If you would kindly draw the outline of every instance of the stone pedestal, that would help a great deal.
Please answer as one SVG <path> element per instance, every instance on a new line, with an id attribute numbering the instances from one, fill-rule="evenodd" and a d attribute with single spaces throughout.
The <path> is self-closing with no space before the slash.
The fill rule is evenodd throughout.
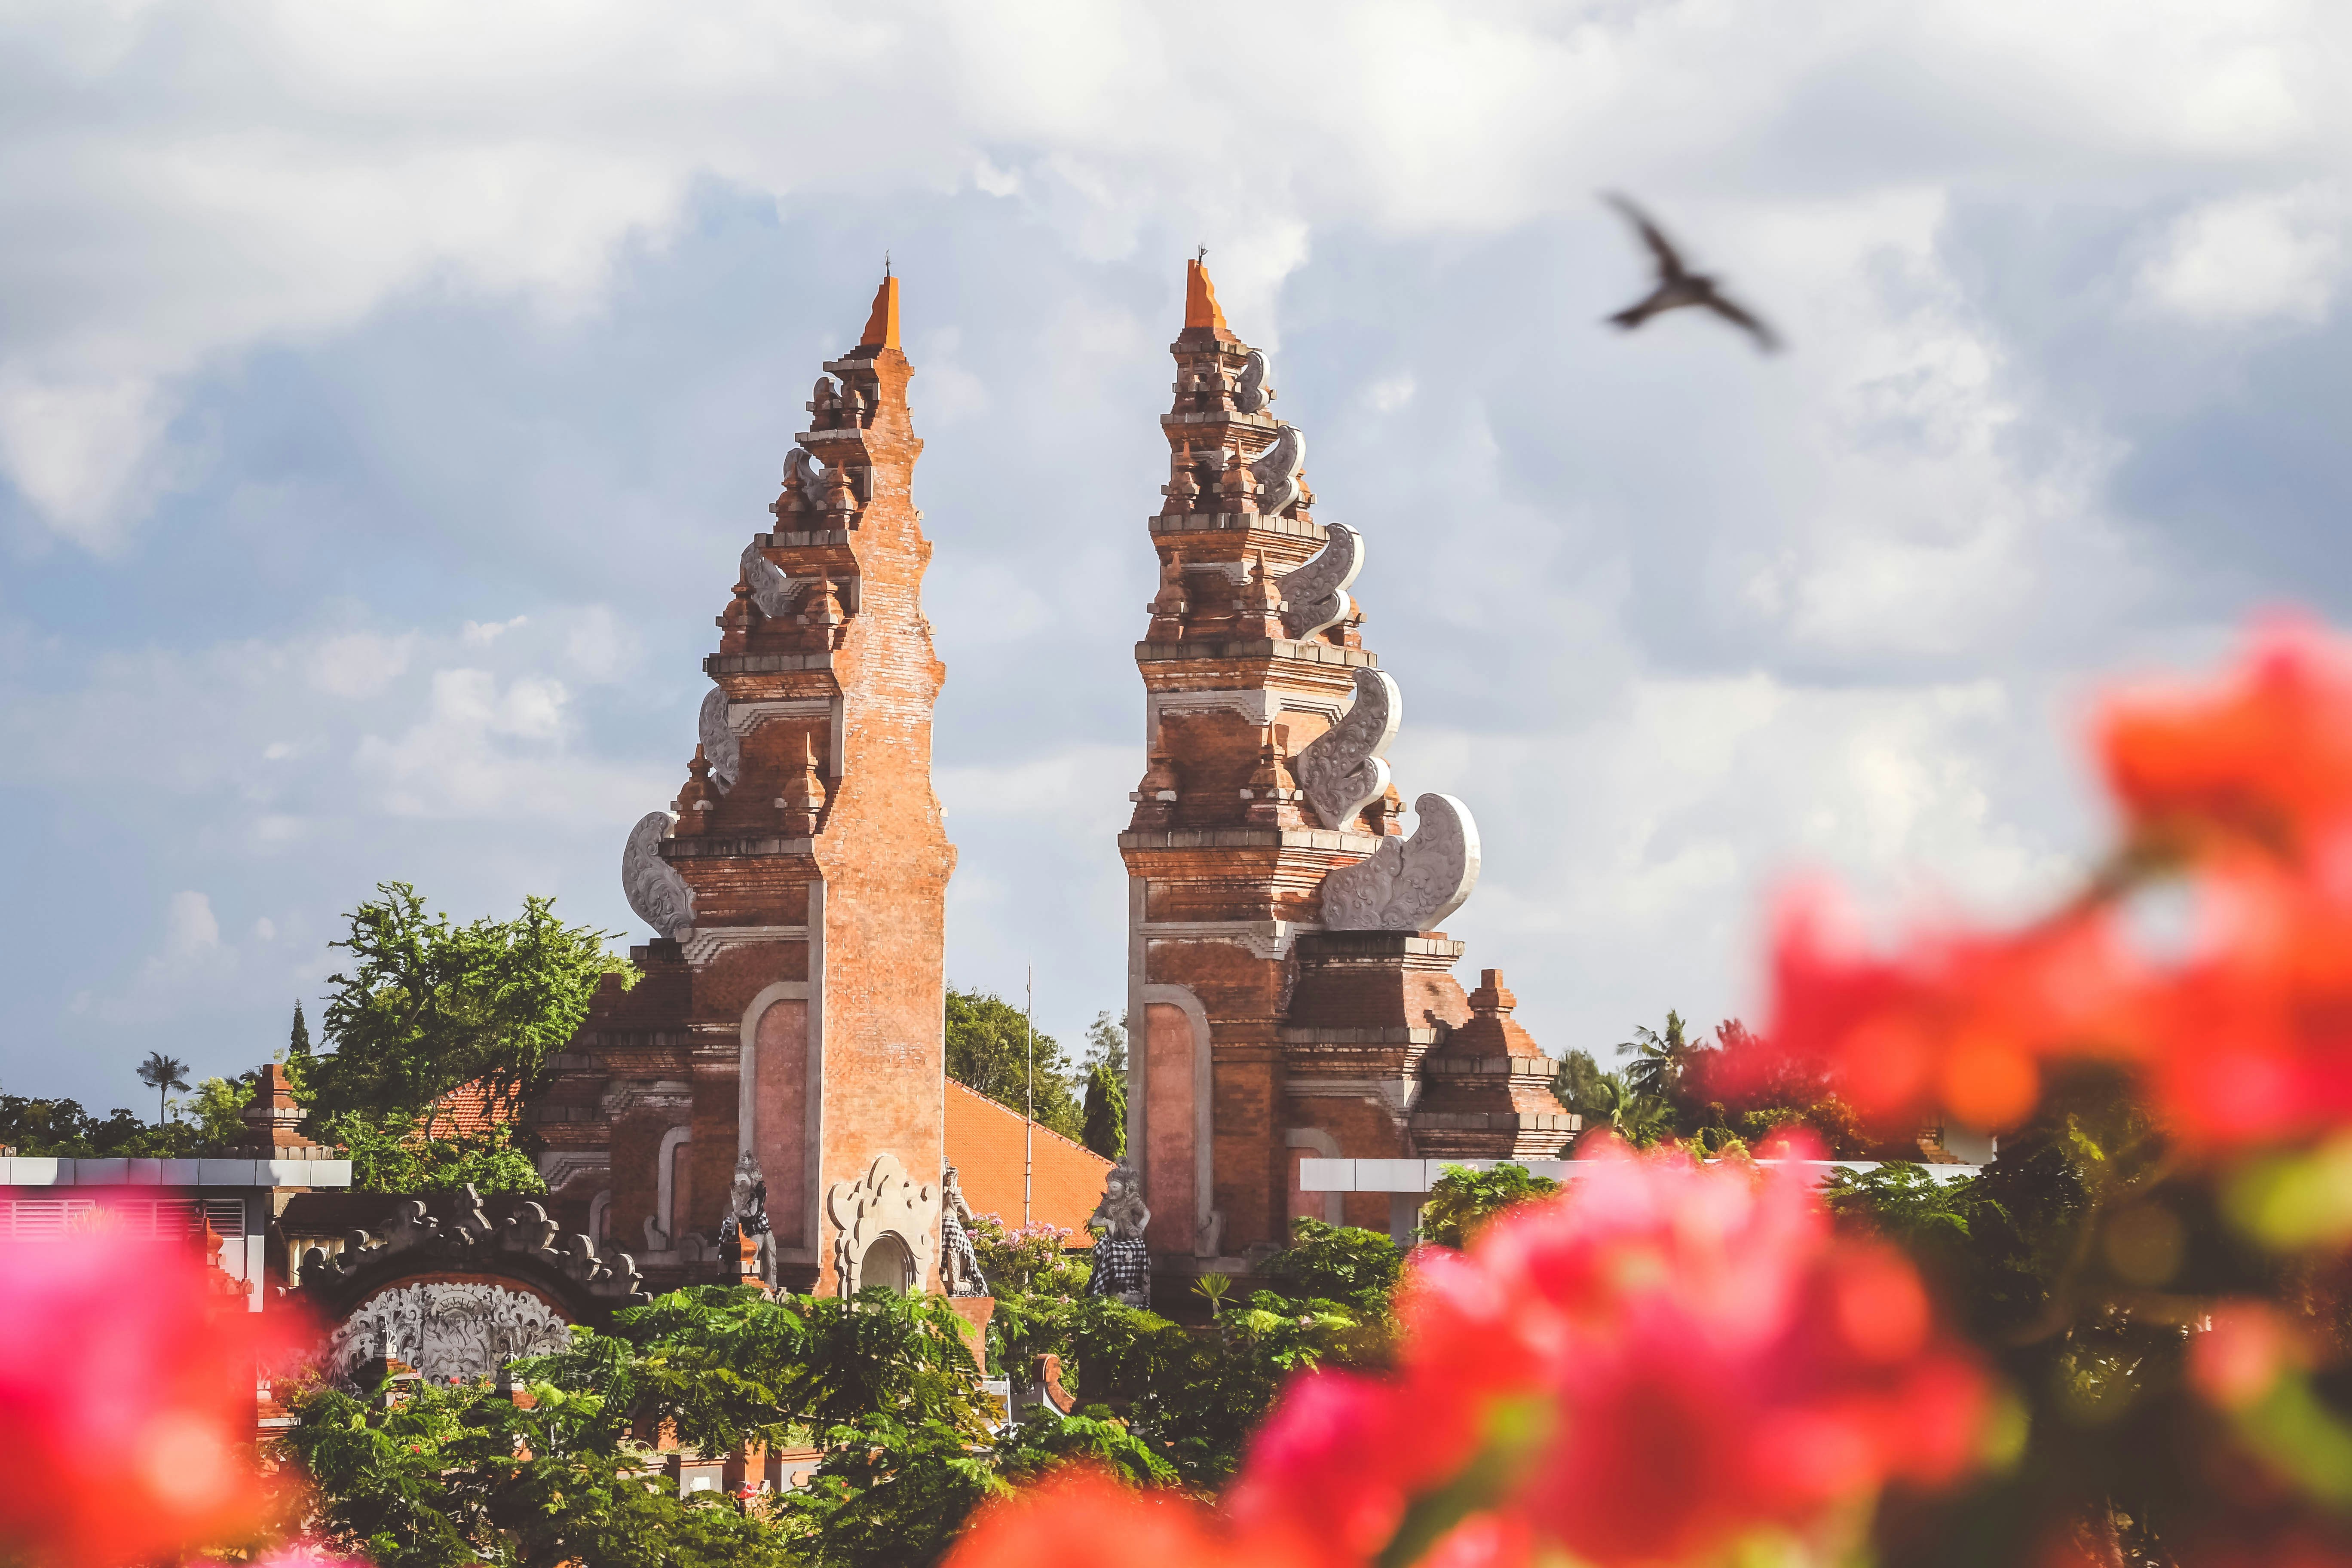
<path id="1" fill-rule="evenodd" d="M 962 1321 L 962 1331 L 967 1347 L 985 1374 L 987 1354 L 986 1328 L 992 1317 L 995 1302 L 993 1297 L 951 1297 L 947 1299 L 950 1307 Z"/>

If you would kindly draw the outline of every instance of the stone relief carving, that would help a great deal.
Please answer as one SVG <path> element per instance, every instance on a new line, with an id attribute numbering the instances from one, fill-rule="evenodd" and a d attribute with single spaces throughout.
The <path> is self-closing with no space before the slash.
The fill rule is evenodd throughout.
<path id="1" fill-rule="evenodd" d="M 1241 373 L 1234 396 L 1235 407 L 1241 412 L 1254 414 L 1263 412 L 1275 395 L 1273 389 L 1266 385 L 1267 363 L 1262 351 L 1251 350 Z"/>
<path id="2" fill-rule="evenodd" d="M 1454 796 L 1429 792 L 1414 803 L 1420 822 L 1411 837 L 1386 837 L 1370 858 L 1327 874 L 1320 887 L 1326 930 L 1431 931 L 1465 902 L 1475 887 L 1480 868 L 1479 837 L 1468 807 Z"/>
<path id="3" fill-rule="evenodd" d="M 788 456 L 783 474 L 785 495 L 797 497 L 803 505 L 791 510 L 821 510 L 824 502 L 825 483 L 822 466 L 811 452 L 802 447 L 795 447 Z"/>
<path id="4" fill-rule="evenodd" d="M 729 721 L 729 700 L 724 691 L 715 686 L 705 697 L 698 713 L 698 736 L 711 768 L 711 780 L 722 794 L 730 789 L 740 775 L 741 764 L 741 741 Z"/>
<path id="5" fill-rule="evenodd" d="M 661 937 L 681 939 L 691 931 L 694 916 L 692 891 L 681 875 L 659 856 L 658 845 L 668 835 L 676 820 L 672 812 L 654 811 L 642 817 L 631 830 L 625 845 L 622 869 L 625 895 L 632 910 Z"/>
<path id="6" fill-rule="evenodd" d="M 937 1187 L 910 1180 L 894 1154 L 885 1152 L 877 1157 L 861 1178 L 835 1182 L 826 1194 L 825 1211 L 838 1231 L 834 1247 L 835 1269 L 842 1295 L 852 1296 L 863 1286 L 862 1270 L 867 1250 L 884 1235 L 894 1235 L 912 1258 L 916 1289 L 931 1275 L 940 1199 Z"/>
<path id="7" fill-rule="evenodd" d="M 747 545 L 740 558 L 740 572 L 755 606 L 770 619 L 787 619 L 795 613 L 794 601 L 803 584 L 797 584 L 770 560 L 756 541 Z"/>
<path id="8" fill-rule="evenodd" d="M 1258 509 L 1265 515 L 1278 515 L 1303 499 L 1305 492 L 1300 479 L 1304 465 L 1306 445 L 1303 434 L 1289 423 L 1279 424 L 1276 441 L 1258 460 L 1248 467 L 1258 486 Z"/>
<path id="9" fill-rule="evenodd" d="M 369 1299 L 331 1334 L 324 1358 L 327 1372 L 339 1381 L 348 1382 L 359 1362 L 387 1353 L 435 1382 L 490 1377 L 511 1360 L 562 1352 L 570 1345 L 569 1322 L 535 1295 L 479 1282 L 434 1281 L 395 1286 Z"/>
<path id="10" fill-rule="evenodd" d="M 1377 669 L 1359 668 L 1354 673 L 1357 699 L 1337 722 L 1291 758 L 1291 770 L 1324 826 L 1343 830 L 1366 804 L 1381 795 L 1389 786 L 1391 770 L 1382 757 L 1402 722 L 1402 696 L 1394 679 Z"/>
<path id="11" fill-rule="evenodd" d="M 1360 572 L 1364 560 L 1362 534 L 1342 523 L 1327 525 L 1328 540 L 1322 552 L 1279 580 L 1279 589 L 1286 603 L 1281 615 L 1286 633 L 1292 640 L 1303 640 L 1347 618 L 1353 611 L 1353 600 L 1347 591 Z"/>

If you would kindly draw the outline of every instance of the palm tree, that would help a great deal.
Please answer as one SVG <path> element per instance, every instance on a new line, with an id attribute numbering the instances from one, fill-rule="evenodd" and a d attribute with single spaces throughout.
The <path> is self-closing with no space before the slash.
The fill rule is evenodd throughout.
<path id="1" fill-rule="evenodd" d="M 1673 1102 L 1684 1089 L 1689 1071 L 1706 1047 L 1685 1038 L 1685 1025 L 1675 1011 L 1668 1011 L 1664 1032 L 1636 1026 L 1633 1039 L 1618 1045 L 1617 1053 L 1635 1058 L 1624 1068 L 1628 1086 L 1637 1093 L 1664 1102 Z"/>
<path id="2" fill-rule="evenodd" d="M 1629 1081 L 1630 1073 L 1602 1072 L 1594 1079 L 1587 1114 L 1587 1128 L 1606 1126 L 1636 1146 L 1644 1146 L 1670 1129 L 1671 1111 L 1664 1102 L 1635 1089 Z"/>
<path id="3" fill-rule="evenodd" d="M 151 1051 L 147 1058 L 135 1071 L 142 1081 L 159 1093 L 159 1127 L 163 1125 L 164 1118 L 164 1097 L 171 1090 L 186 1091 L 191 1087 L 185 1078 L 190 1064 L 159 1051 Z"/>

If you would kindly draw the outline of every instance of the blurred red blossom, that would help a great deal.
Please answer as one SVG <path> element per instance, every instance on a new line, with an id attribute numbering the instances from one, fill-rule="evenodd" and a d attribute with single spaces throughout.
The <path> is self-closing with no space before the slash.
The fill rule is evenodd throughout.
<path id="1" fill-rule="evenodd" d="M 215 1288 L 218 1278 L 189 1247 L 98 1232 L 52 1242 L 0 1244 L 0 1429 L 9 1435 L 7 1463 L 0 1466 L 0 1556 L 65 1568 L 91 1568 L 176 1556 L 192 1545 L 235 1535 L 259 1523 L 266 1499 L 245 1446 L 252 1441 L 257 1363 L 265 1349 L 263 1320 Z"/>
<path id="2" fill-rule="evenodd" d="M 1702 1560 L 1765 1531 L 1811 1537 L 1832 1529 L 1892 1481 L 1943 1486 L 1968 1471 L 1982 1446 L 1990 1404 L 1984 1374 L 1938 1323 L 1911 1263 L 1885 1245 L 1838 1236 L 1799 1170 L 1763 1174 L 1738 1162 L 1702 1167 L 1680 1153 L 1635 1154 L 1612 1140 L 1599 1142 L 1570 1192 L 1495 1219 L 1465 1255 L 1427 1247 L 1416 1256 L 1399 1302 L 1402 1334 L 1391 1376 L 1321 1372 L 1294 1381 L 1257 1435 L 1219 1520 L 1088 1479 L 1060 1482 L 988 1515 L 963 1539 L 950 1568 L 1055 1563 L 1247 1561 L 1338 1568 L 1374 1562 L 1399 1534 L 1431 1530 L 1418 1560 L 1449 1568 L 1509 1568 L 1566 1552 L 1594 1566 Z"/>
<path id="3" fill-rule="evenodd" d="M 2352 646 L 2303 619 L 2281 617 L 2259 628 L 2245 658 L 2235 670 L 2211 685 L 2145 686 L 2117 693 L 2105 702 L 2097 723 L 2097 742 L 2111 790 L 2126 813 L 2134 841 L 2146 848 L 2194 854 L 2244 842 L 2305 862 L 2344 848 L 2352 823 Z"/>
<path id="4" fill-rule="evenodd" d="M 2125 944 L 2114 916 L 2102 906 L 2077 909 L 2015 932 L 1924 930 L 1893 952 L 1871 943 L 1856 918 L 1824 888 L 1809 884 L 1785 894 L 1773 924 L 1771 1012 L 1763 1047 L 1724 1062 L 1729 1079 L 1799 1065 L 1825 1071 L 1839 1093 L 1868 1121 L 1931 1120 L 1939 1109 L 1972 1127 L 2000 1129 L 2016 1124 L 2036 1103 L 2045 1061 L 2062 1055 L 2124 1056 L 2140 1047 L 2141 1015 L 2149 999 L 2147 971 Z M 1726 1080 L 1725 1091 L 1742 1092 L 1747 1084 Z"/>

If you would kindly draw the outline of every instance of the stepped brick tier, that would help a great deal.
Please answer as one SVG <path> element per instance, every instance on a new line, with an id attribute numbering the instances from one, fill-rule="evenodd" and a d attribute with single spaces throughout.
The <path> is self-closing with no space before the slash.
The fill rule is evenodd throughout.
<path id="1" fill-rule="evenodd" d="M 767 528 L 751 534 L 722 615 L 688 776 L 670 810 L 649 812 L 628 835 L 622 872 L 631 904 L 657 937 L 631 953 L 646 975 L 632 992 L 608 981 L 551 1085 L 528 1109 L 561 1225 L 631 1254 L 651 1287 L 719 1276 L 720 1234 L 740 1207 L 739 1157 L 763 1181 L 775 1280 L 800 1289 L 837 1289 L 842 1273 L 826 1198 L 835 1187 L 865 1182 L 883 1156 L 936 1194 L 943 1136 L 943 900 L 955 859 L 931 781 L 931 713 L 944 675 L 919 599 L 930 552 L 909 488 L 919 453 L 906 395 L 912 369 L 898 342 L 899 280 L 887 279 L 856 347 L 823 365 Z M 896 1264 L 937 1258 L 935 1195 L 927 1235 L 883 1239 Z"/>
<path id="2" fill-rule="evenodd" d="M 1510 1016 L 1515 1001 L 1494 970 L 1469 997 L 1450 973 L 1465 949 L 1437 928 L 1475 886 L 1479 838 L 1466 805 L 1444 794 L 1422 794 L 1412 835 L 1384 753 L 1402 718 L 1402 691 L 1362 640 L 1363 615 L 1349 591 L 1365 558 L 1361 533 L 1313 517 L 1302 432 L 1275 416 L 1265 356 L 1236 338 L 1199 260 L 1190 263 L 1171 408 L 1160 420 L 1172 459 L 1162 508 L 1147 524 L 1160 570 L 1144 639 L 1134 649 L 1145 689 L 1146 766 L 1119 847 L 1129 873 L 1130 1146 L 1144 1171 L 1153 1269 L 1171 1274 L 1241 1270 L 1286 1240 L 1297 1215 L 1389 1229 L 1388 1196 L 1303 1189 L 1297 1167 L 1305 1158 L 1519 1158 L 1556 1155 L 1577 1125 L 1548 1090 L 1551 1064 Z"/>

